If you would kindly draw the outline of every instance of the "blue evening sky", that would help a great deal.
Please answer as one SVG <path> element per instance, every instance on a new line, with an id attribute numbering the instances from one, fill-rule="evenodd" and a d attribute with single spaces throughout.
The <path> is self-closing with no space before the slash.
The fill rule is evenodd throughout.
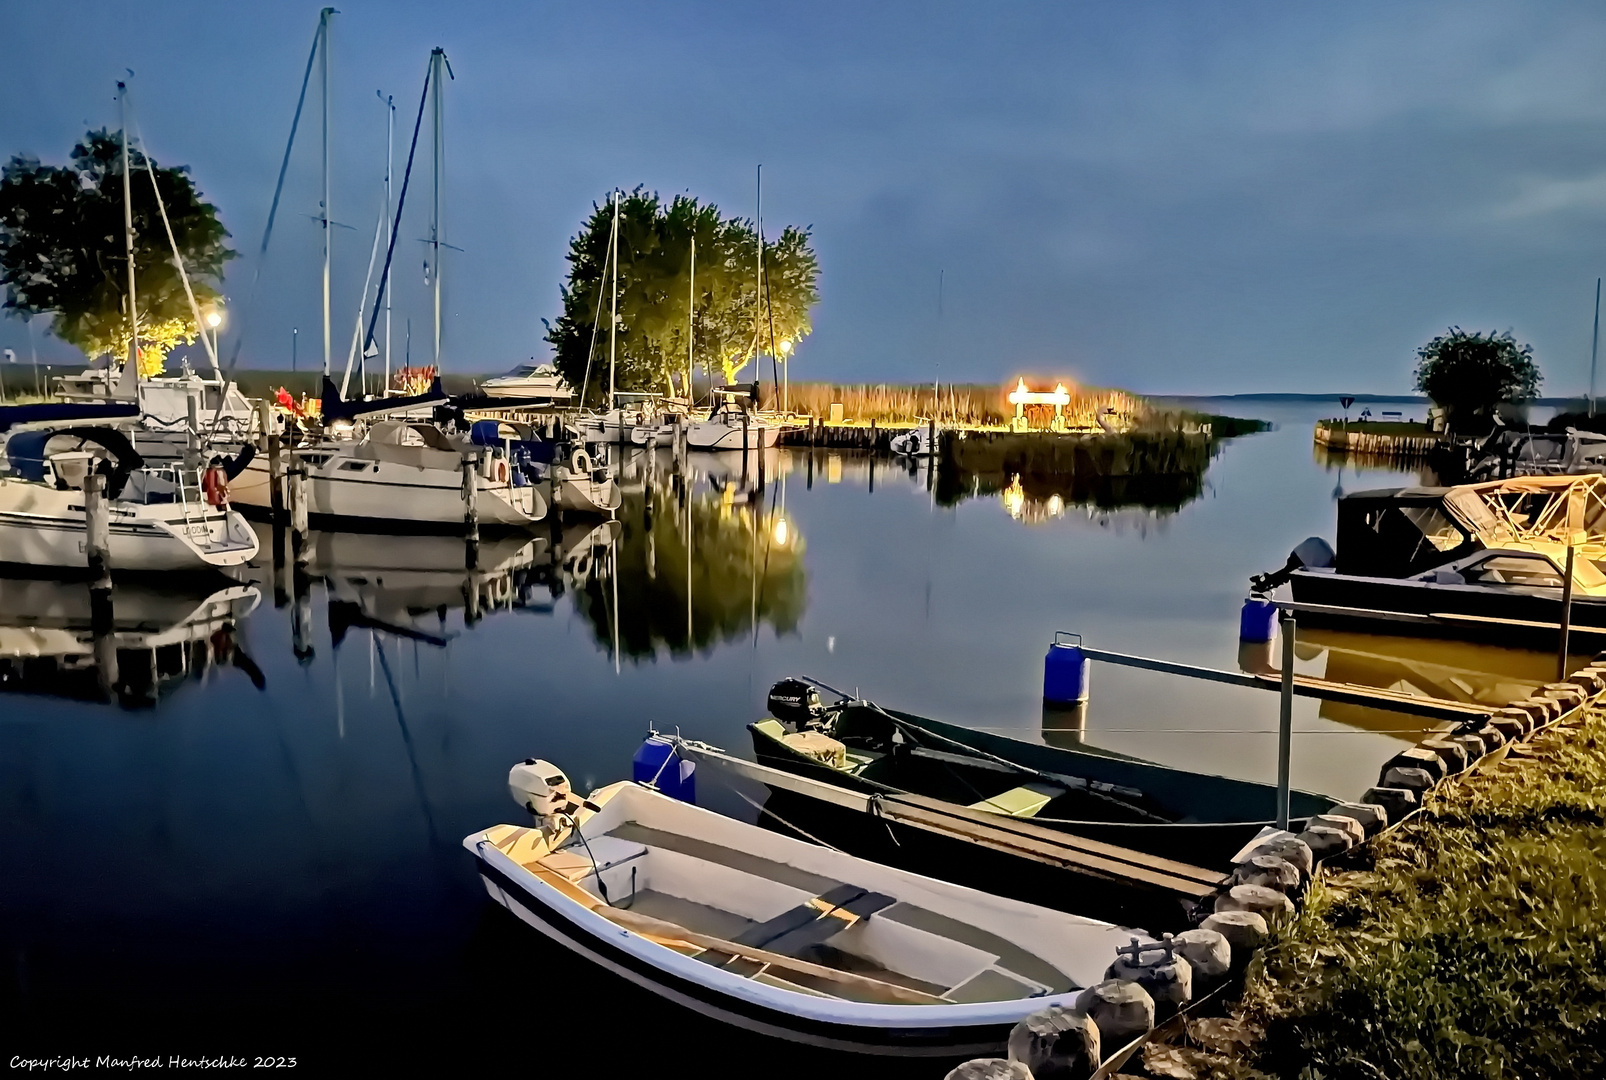
<path id="1" fill-rule="evenodd" d="M 385 112 L 374 91 L 396 95 L 401 159 L 431 46 L 444 45 L 456 73 L 447 100 L 447 240 L 446 370 L 488 372 L 543 353 L 541 318 L 555 315 L 566 241 L 590 206 L 614 185 L 690 192 L 751 215 L 755 164 L 764 163 L 766 231 L 811 224 L 823 270 L 823 298 L 793 371 L 794 379 L 995 381 L 1028 371 L 1153 392 L 1405 392 L 1415 347 L 1445 326 L 1509 329 L 1534 345 L 1550 393 L 1580 392 L 1587 379 L 1595 278 L 1606 269 L 1606 7 L 1584 3 L 788 3 L 349 3 L 333 21 L 334 218 L 354 228 L 335 232 L 335 353 L 343 362 L 382 191 Z M 316 5 L 5 0 L 0 5 L 0 152 L 60 161 L 88 126 L 116 126 L 114 83 L 130 67 L 136 114 L 159 162 L 189 164 L 245 254 L 229 269 L 230 331 L 238 334 L 272 188 L 318 12 Z M 292 327 L 300 327 L 300 364 L 319 363 L 318 109 L 314 88 L 242 355 L 251 367 L 289 367 Z M 411 317 L 414 362 L 428 355 L 430 311 L 422 274 L 428 170 L 416 182 L 397 257 L 396 356 Z M 29 357 L 23 323 L 2 319 L 0 344 Z M 67 361 L 75 351 L 41 331 L 40 360 Z"/>

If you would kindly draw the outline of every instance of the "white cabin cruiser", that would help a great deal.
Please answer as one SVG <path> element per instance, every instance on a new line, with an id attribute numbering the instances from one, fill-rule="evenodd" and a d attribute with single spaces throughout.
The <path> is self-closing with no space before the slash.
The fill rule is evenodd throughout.
<path id="1" fill-rule="evenodd" d="M 422 530 L 461 529 L 465 518 L 465 469 L 471 475 L 480 527 L 526 528 L 545 518 L 548 506 L 539 486 L 511 466 L 502 448 L 477 446 L 450 436 L 432 423 L 394 419 L 371 422 L 362 438 L 347 440 L 325 439 L 289 452 L 307 469 L 308 515 L 319 524 L 358 527 L 383 525 Z M 236 503 L 254 513 L 267 513 L 272 506 L 269 462 L 260 454 L 252 460 L 233 488 Z"/>
<path id="2" fill-rule="evenodd" d="M 514 798 L 534 814 L 535 827 L 498 825 L 465 838 L 489 895 L 522 920 L 588 960 L 653 992 L 718 1020 L 789 1040 L 856 1052 L 900 1055 L 969 1056 L 998 1051 L 1019 1019 L 1054 1005 L 1072 1007 L 1079 989 L 1099 983 L 1123 944 L 1142 936 L 1103 922 L 1022 903 L 888 867 L 710 812 L 661 792 L 687 788 L 687 763 L 675 759 L 667 744 L 650 738 L 638 756 L 666 750 L 656 785 L 621 781 L 578 798 L 558 768 L 533 758 L 513 768 L 508 781 Z"/>
<path id="3" fill-rule="evenodd" d="M 487 380 L 479 385 L 480 390 L 486 397 L 548 400 L 555 404 L 566 404 L 574 397 L 572 389 L 552 363 L 536 363 L 532 361 L 517 367 L 505 375 Z"/>
<path id="4" fill-rule="evenodd" d="M 0 475 L 0 562 L 69 571 L 86 570 L 86 529 L 84 482 L 91 470 L 107 475 L 106 496 L 110 503 L 109 554 L 116 571 L 195 571 L 236 567 L 250 561 L 259 551 L 257 538 L 241 515 L 228 506 L 225 481 L 221 498 L 217 493 L 218 477 L 176 467 L 147 468 L 125 434 L 109 427 L 80 427 L 16 432 L 5 442 L 7 471 Z"/>

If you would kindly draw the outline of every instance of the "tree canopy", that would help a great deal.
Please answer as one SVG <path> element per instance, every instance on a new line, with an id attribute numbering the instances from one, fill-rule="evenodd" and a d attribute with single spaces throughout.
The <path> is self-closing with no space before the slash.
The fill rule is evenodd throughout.
<path id="1" fill-rule="evenodd" d="M 690 315 L 694 367 L 731 383 L 752 360 L 774 350 L 784 356 L 811 332 L 810 310 L 818 300 L 819 270 L 807 230 L 788 226 L 776 240 L 764 242 L 764 296 L 758 287 L 758 237 L 751 220 L 722 217 L 718 207 L 681 194 L 665 205 L 658 195 L 639 188 L 619 198 L 619 225 L 616 390 L 684 393 Z M 547 333 L 560 372 L 593 403 L 606 393 L 608 380 L 608 319 L 612 269 L 608 257 L 613 226 L 612 198 L 594 207 L 570 245 L 568 278 L 561 291 L 563 312 Z"/>
<path id="2" fill-rule="evenodd" d="M 1524 402 L 1536 396 L 1542 377 L 1533 361 L 1531 345 L 1516 343 L 1511 332 L 1469 333 L 1456 326 L 1419 348 L 1415 376 L 1416 387 L 1445 410 L 1447 424 L 1452 430 L 1465 431 L 1488 427 L 1501 404 Z"/>
<path id="3" fill-rule="evenodd" d="M 0 172 L 0 282 L 7 286 L 6 310 L 27 316 L 51 315 L 54 334 L 92 356 L 126 356 L 130 329 L 126 313 L 127 263 L 124 230 L 121 136 L 104 130 L 89 132 L 72 150 L 70 165 L 45 166 L 32 156 L 15 156 Z M 159 372 L 171 348 L 195 341 L 197 329 L 161 218 L 143 154 L 130 147 L 136 293 L 141 375 Z M 224 265 L 236 253 L 225 246 L 228 235 L 214 206 L 202 200 L 186 166 L 162 167 L 150 162 L 196 300 L 204 308 L 218 301 Z"/>

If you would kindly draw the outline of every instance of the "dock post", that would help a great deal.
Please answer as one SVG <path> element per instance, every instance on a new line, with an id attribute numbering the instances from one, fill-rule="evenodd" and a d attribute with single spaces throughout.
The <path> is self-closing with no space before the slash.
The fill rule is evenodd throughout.
<path id="1" fill-rule="evenodd" d="M 311 560 L 308 541 L 309 513 L 306 464 L 293 455 L 286 477 L 291 536 L 292 556 L 294 564 L 299 567 L 305 566 Z"/>
<path id="2" fill-rule="evenodd" d="M 90 578 L 90 602 L 93 649 L 101 689 L 109 697 L 119 677 L 115 646 L 111 574 L 110 529 L 110 506 L 105 494 L 106 476 L 92 470 L 84 478 L 83 485 L 86 532 L 85 552 Z"/>
<path id="3" fill-rule="evenodd" d="M 1557 658 L 1557 682 L 1567 679 L 1567 660 L 1569 647 L 1570 625 L 1573 591 L 1573 581 L 1575 561 L 1575 547 L 1569 542 L 1566 556 Z"/>
<path id="4" fill-rule="evenodd" d="M 462 481 L 461 496 L 464 504 L 465 560 L 465 569 L 476 569 L 480 535 L 477 502 L 476 461 L 470 456 L 465 456 L 462 461 Z"/>
<path id="5" fill-rule="evenodd" d="M 267 453 L 269 466 L 271 519 L 276 527 L 283 525 L 285 507 L 284 486 L 284 468 L 281 438 L 271 402 L 265 399 L 258 403 L 259 416 L 265 439 L 264 449 Z"/>
<path id="6" fill-rule="evenodd" d="M 811 443 L 810 451 L 807 456 L 806 469 L 806 490 L 812 490 L 814 475 L 815 454 Z"/>
<path id="7" fill-rule="evenodd" d="M 1282 659 L 1278 740 L 1278 765 L 1276 827 L 1281 830 L 1288 830 L 1290 806 L 1290 771 L 1296 623 L 1293 613 L 1282 611 L 1280 615 L 1280 628 L 1282 639 Z"/>

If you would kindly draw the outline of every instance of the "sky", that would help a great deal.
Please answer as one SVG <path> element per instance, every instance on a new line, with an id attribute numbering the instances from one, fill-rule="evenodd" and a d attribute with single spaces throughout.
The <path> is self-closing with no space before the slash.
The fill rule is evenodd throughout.
<path id="1" fill-rule="evenodd" d="M 691 193 L 744 217 L 754 212 L 756 166 L 763 164 L 765 232 L 809 225 L 823 273 L 813 335 L 797 350 L 793 380 L 1001 382 L 1025 373 L 1153 393 L 1408 392 L 1416 347 L 1447 327 L 1508 330 L 1534 347 L 1547 394 L 1580 394 L 1588 383 L 1596 278 L 1606 271 L 1606 13 L 1599 3 L 1119 3 L 771 2 L 412 3 L 351 0 L 333 17 L 330 108 L 334 231 L 334 365 L 343 367 L 383 192 L 386 110 L 375 91 L 396 97 L 398 179 L 431 48 L 444 47 L 456 76 L 446 90 L 446 242 L 443 368 L 488 373 L 546 354 L 541 319 L 556 317 L 568 238 L 614 186 Z M 256 256 L 320 9 L 296 4 L 0 0 L 0 158 L 25 153 L 60 164 L 88 127 L 117 126 L 115 82 L 128 76 L 136 119 L 159 164 L 186 164 L 233 234 L 223 354 L 241 337 L 242 365 L 271 369 L 320 365 L 319 108 L 315 76 L 267 260 Z M 414 363 L 431 357 L 431 308 L 423 272 L 430 138 L 427 124 L 396 258 L 393 356 L 400 362 L 409 318 Z M 30 358 L 26 324 L 0 318 L 0 345 Z M 40 362 L 82 359 L 35 323 Z"/>

